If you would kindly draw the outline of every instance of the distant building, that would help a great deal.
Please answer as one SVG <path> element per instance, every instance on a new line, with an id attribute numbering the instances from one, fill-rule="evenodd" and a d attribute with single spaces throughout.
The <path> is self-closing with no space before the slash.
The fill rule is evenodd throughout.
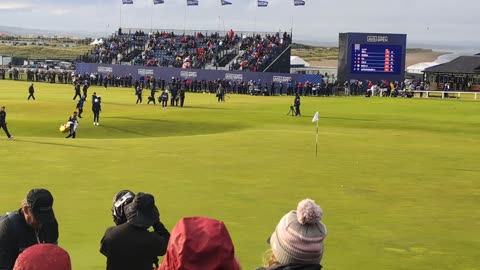
<path id="1" fill-rule="evenodd" d="M 432 89 L 443 89 L 446 83 L 450 83 L 450 89 L 462 91 L 468 90 L 475 91 L 480 91 L 480 55 L 476 55 L 472 56 L 461 56 L 449 62 L 431 67 L 426 68 L 424 71 L 426 81 L 431 83 Z"/>

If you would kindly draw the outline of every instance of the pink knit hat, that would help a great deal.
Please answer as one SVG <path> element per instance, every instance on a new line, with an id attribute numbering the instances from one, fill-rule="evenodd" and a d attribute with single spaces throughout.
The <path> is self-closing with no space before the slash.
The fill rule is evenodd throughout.
<path id="1" fill-rule="evenodd" d="M 283 216 L 270 238 L 271 247 L 277 261 L 282 264 L 319 264 L 322 258 L 324 249 L 323 242 L 327 234 L 327 230 L 325 225 L 321 221 L 323 213 L 322 210 L 313 200 L 305 199 L 298 204 L 296 211 L 291 211 Z"/>
<path id="2" fill-rule="evenodd" d="M 28 248 L 21 253 L 18 257 L 15 263 L 13 270 L 71 270 L 71 264 L 69 255 L 66 251 L 59 247 L 55 245 L 51 244 L 38 244 Z"/>

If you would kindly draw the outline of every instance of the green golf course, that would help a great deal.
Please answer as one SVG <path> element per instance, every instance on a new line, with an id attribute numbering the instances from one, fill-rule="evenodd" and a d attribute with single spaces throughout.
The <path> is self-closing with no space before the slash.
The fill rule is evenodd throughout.
<path id="1" fill-rule="evenodd" d="M 111 216 L 112 199 L 116 192 L 123 189 L 154 194 L 164 224 L 170 231 L 182 216 L 207 216 L 225 221 L 235 245 L 235 251 L 243 269 L 251 270 L 262 265 L 262 257 L 269 247 L 266 241 L 283 215 L 295 208 L 301 199 L 312 198 L 324 210 L 323 221 L 328 229 L 322 266 L 328 270 L 478 269 L 478 251 L 480 247 L 480 102 L 471 100 L 340 97 L 302 97 L 301 117 L 286 116 L 294 97 L 275 97 L 228 95 L 226 103 L 218 103 L 214 94 L 186 93 L 185 108 L 147 105 L 148 90 L 144 91 L 143 104 L 137 106 L 133 88 L 107 88 L 91 86 L 89 96 L 95 91 L 102 96 L 102 111 L 99 126 L 94 126 L 89 97 L 75 139 L 68 139 L 58 129 L 75 109 L 73 85 L 35 83 L 35 101 L 27 101 L 29 82 L 0 81 L 0 106 L 6 106 L 8 127 L 15 139 L 9 140 L 0 130 L 0 212 L 5 213 L 19 208 L 28 190 L 39 187 L 50 189 L 55 199 L 54 208 L 60 231 L 59 244 L 70 253 L 74 270 L 105 269 L 106 259 L 99 251 L 101 239 L 107 227 L 114 225 Z M 310 121 L 317 110 L 320 114 L 318 156 L 315 152 L 316 124 Z"/>

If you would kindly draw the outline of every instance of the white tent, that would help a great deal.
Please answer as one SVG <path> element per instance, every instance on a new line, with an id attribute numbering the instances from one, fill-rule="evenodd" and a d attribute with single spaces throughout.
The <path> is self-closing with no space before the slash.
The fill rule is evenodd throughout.
<path id="1" fill-rule="evenodd" d="M 98 45 L 99 44 L 97 39 L 96 39 L 91 43 L 90 44 L 91 46 Z"/>
<path id="2" fill-rule="evenodd" d="M 100 45 L 105 43 L 104 42 L 102 38 L 101 37 L 98 41 L 99 46 Z"/>
<path id="3" fill-rule="evenodd" d="M 291 62 L 291 66 L 302 67 L 309 67 L 310 65 L 305 61 L 301 58 L 297 56 L 291 56 L 290 60 Z"/>
<path id="4" fill-rule="evenodd" d="M 441 63 L 433 62 L 421 62 L 407 67 L 407 73 L 418 74 L 423 74 L 423 71 L 427 68 L 438 65 Z"/>

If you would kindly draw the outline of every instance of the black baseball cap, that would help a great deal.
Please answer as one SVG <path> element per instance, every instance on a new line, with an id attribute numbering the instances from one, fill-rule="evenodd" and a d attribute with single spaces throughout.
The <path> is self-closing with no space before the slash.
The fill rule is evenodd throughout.
<path id="1" fill-rule="evenodd" d="M 140 192 L 134 198 L 133 202 L 125 206 L 125 210 L 127 218 L 129 223 L 134 225 L 138 227 L 147 228 L 151 226 L 159 220 L 159 212 L 155 204 L 153 195 L 145 193 Z"/>
<path id="2" fill-rule="evenodd" d="M 31 189 L 27 195 L 27 202 L 32 211 L 34 216 L 39 223 L 43 224 L 47 223 L 51 223 L 55 221 L 55 217 L 52 206 L 54 201 L 53 197 L 49 191 L 45 189 Z"/>

